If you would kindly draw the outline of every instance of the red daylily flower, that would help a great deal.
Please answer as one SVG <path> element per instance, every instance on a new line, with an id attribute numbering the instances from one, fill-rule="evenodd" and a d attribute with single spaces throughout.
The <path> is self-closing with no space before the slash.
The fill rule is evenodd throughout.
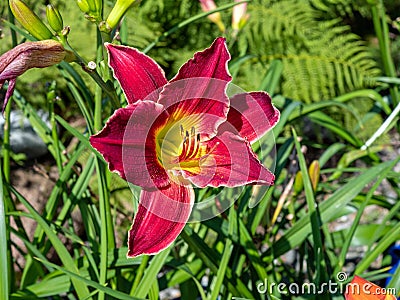
<path id="1" fill-rule="evenodd" d="M 198 187 L 217 186 L 235 187 L 247 184 L 273 184 L 274 175 L 260 163 L 250 146 L 275 125 L 279 118 L 279 111 L 271 104 L 271 100 L 266 92 L 258 92 L 239 94 L 229 99 L 226 93 L 227 84 L 232 80 L 227 69 L 227 62 L 231 58 L 223 38 L 217 38 L 209 49 L 195 54 L 193 58 L 183 65 L 176 76 L 168 82 L 161 68 L 149 57 L 134 48 L 105 44 L 109 54 L 109 63 L 127 98 L 128 106 L 117 110 L 108 121 L 103 130 L 90 138 L 91 145 L 100 152 L 109 164 L 109 168 L 131 183 L 142 187 L 138 209 L 129 233 L 128 248 L 128 258 L 144 254 L 156 254 L 170 245 L 180 233 L 188 220 L 194 201 L 194 192 L 192 184 Z"/>
<path id="2" fill-rule="evenodd" d="M 345 295 L 345 300 L 396 300 L 395 295 L 389 294 L 388 291 L 358 276 L 354 276 L 354 277 L 350 284 L 347 285 Z"/>

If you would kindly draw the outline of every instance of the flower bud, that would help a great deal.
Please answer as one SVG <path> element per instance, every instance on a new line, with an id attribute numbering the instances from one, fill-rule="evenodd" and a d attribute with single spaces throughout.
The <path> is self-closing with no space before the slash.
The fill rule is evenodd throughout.
<path id="1" fill-rule="evenodd" d="M 249 14 L 246 14 L 247 8 L 247 3 L 243 3 L 233 7 L 232 22 L 232 28 L 235 32 L 239 31 L 243 28 L 247 21 L 249 17 Z M 235 2 L 240 2 L 243 0 L 235 0 Z"/>
<path id="2" fill-rule="evenodd" d="M 9 4 L 12 12 L 15 17 L 22 26 L 31 34 L 37 39 L 42 40 L 48 39 L 53 37 L 53 35 L 49 29 L 46 26 L 39 18 L 23 1 L 19 0 L 9 0 Z"/>
<path id="3" fill-rule="evenodd" d="M 26 42 L 21 44 L 0 56 L 0 89 L 7 80 L 9 84 L 3 106 L 3 111 L 14 90 L 17 77 L 21 75 L 28 70 L 32 68 L 45 68 L 59 63 L 65 59 L 71 61 L 73 54 L 65 50 L 62 44 L 54 40 L 42 40 L 44 41 Z"/>
<path id="4" fill-rule="evenodd" d="M 301 170 L 300 172 L 299 170 L 296 174 L 293 187 L 295 195 L 296 195 L 300 194 L 303 190 L 304 187 L 303 182 L 303 178 Z"/>
<path id="5" fill-rule="evenodd" d="M 46 14 L 48 22 L 50 26 L 54 31 L 58 33 L 62 31 L 64 26 L 63 25 L 63 20 L 61 15 L 59 11 L 53 5 L 49 4 L 46 8 Z"/>
<path id="6" fill-rule="evenodd" d="M 102 9 L 102 0 L 86 0 L 87 3 L 89 7 L 89 13 L 88 11 L 89 18 L 90 20 L 95 21 L 101 21 Z"/>
<path id="7" fill-rule="evenodd" d="M 318 160 L 314 160 L 310 165 L 308 170 L 310 178 L 314 192 L 316 191 L 319 182 L 320 176 L 320 166 Z"/>
<path id="8" fill-rule="evenodd" d="M 117 0 L 116 4 L 115 5 L 109 15 L 106 21 L 107 26 L 112 29 L 116 27 L 128 9 L 135 1 L 136 0 Z"/>
<path id="9" fill-rule="evenodd" d="M 103 4 L 103 0 L 91 0 L 94 1 L 94 2 L 96 9 L 97 13 L 98 11 L 98 13 L 100 17 L 102 12 L 103 6 L 102 8 Z"/>
<path id="10" fill-rule="evenodd" d="M 209 18 L 210 22 L 211 21 L 217 25 L 221 32 L 225 32 L 225 26 L 223 22 L 222 21 L 221 14 L 218 12 L 206 16 Z M 200 2 L 201 7 L 204 12 L 207 12 L 216 9 L 217 7 L 214 1 L 212 0 L 199 0 Z"/>
<path id="11" fill-rule="evenodd" d="M 88 2 L 85 0 L 76 0 L 78 6 L 82 12 L 87 13 L 91 10 L 90 9 Z"/>

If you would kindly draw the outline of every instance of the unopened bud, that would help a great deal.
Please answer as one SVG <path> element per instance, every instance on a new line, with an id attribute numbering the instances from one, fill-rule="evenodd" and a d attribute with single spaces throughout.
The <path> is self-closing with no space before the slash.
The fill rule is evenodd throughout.
<path id="1" fill-rule="evenodd" d="M 77 4 L 79 7 L 81 11 L 85 13 L 85 17 L 92 22 L 100 22 L 102 19 L 102 0 L 76 0 Z"/>
<path id="2" fill-rule="evenodd" d="M 78 6 L 82 12 L 87 13 L 91 10 L 90 9 L 88 2 L 85 0 L 76 0 Z"/>
<path id="3" fill-rule="evenodd" d="M 46 26 L 39 18 L 23 1 L 19 0 L 9 0 L 9 4 L 12 12 L 15 17 L 22 26 L 31 34 L 36 38 L 40 40 L 50 39 L 54 36 Z"/>
<path id="4" fill-rule="evenodd" d="M 217 25 L 221 32 L 225 32 L 225 26 L 223 22 L 222 21 L 221 14 L 218 12 L 206 16 L 209 18 L 210 22 L 211 21 Z M 207 12 L 216 9 L 217 7 L 214 1 L 212 0 L 199 0 L 200 2 L 201 7 L 204 12 Z"/>
<path id="5" fill-rule="evenodd" d="M 310 178 L 312 185 L 314 191 L 316 191 L 319 182 L 320 176 L 320 166 L 318 160 L 314 160 L 310 165 L 308 170 Z"/>
<path id="6" fill-rule="evenodd" d="M 117 0 L 117 1 L 109 15 L 106 21 L 107 25 L 112 29 L 116 27 L 129 8 L 135 1 L 136 0 Z"/>
<path id="7" fill-rule="evenodd" d="M 232 28 L 234 31 L 238 31 L 242 29 L 247 22 L 249 18 L 249 14 L 246 13 L 247 9 L 247 3 L 243 3 L 233 7 L 232 20 Z M 235 2 L 241 2 L 241 0 L 235 0 Z"/>
<path id="8" fill-rule="evenodd" d="M 64 27 L 63 24 L 63 20 L 61 15 L 59 11 L 53 5 L 49 4 L 46 8 L 46 14 L 48 22 L 50 26 L 54 31 L 58 33 L 62 31 Z"/>
<path id="9" fill-rule="evenodd" d="M 303 177 L 301 171 L 298 171 L 296 174 L 293 186 L 295 195 L 296 195 L 300 194 L 303 190 L 304 185 L 303 184 Z"/>

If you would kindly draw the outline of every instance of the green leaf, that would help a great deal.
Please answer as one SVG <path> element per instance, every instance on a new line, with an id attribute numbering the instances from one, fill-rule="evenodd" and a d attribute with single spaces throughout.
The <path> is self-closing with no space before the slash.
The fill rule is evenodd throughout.
<path id="1" fill-rule="evenodd" d="M 392 169 L 396 162 L 397 161 L 388 161 L 373 167 L 365 171 L 360 175 L 352 179 L 346 184 L 323 202 L 319 206 L 322 222 L 325 223 L 332 221 L 337 217 L 337 213 L 343 208 L 355 197 L 361 192 L 365 185 L 376 179 L 377 175 L 387 169 Z M 311 227 L 309 221 L 309 216 L 304 216 L 296 222 L 292 227 L 283 233 L 279 240 L 272 245 L 264 254 L 263 257 L 267 257 L 272 255 L 276 258 L 297 246 L 311 233 Z"/>
<path id="2" fill-rule="evenodd" d="M 380 254 L 382 253 L 394 243 L 399 240 L 400 240 L 400 226 L 394 226 L 388 233 L 383 236 L 372 250 L 366 253 L 363 257 L 363 258 L 358 264 L 355 271 L 355 274 L 359 274 L 363 273 Z"/>
<path id="3" fill-rule="evenodd" d="M 210 269 L 215 275 L 218 271 L 219 259 L 220 255 L 213 250 L 209 248 L 207 244 L 203 241 L 193 229 L 188 226 L 185 226 L 183 232 L 182 230 L 181 236 L 189 246 L 196 254 Z M 231 268 L 227 267 L 226 271 L 226 275 L 224 281 L 227 287 L 232 294 L 237 296 L 242 295 L 250 298 L 253 296 L 241 279 L 235 277 Z"/>
<path id="4" fill-rule="evenodd" d="M 152 286 L 157 280 L 157 275 L 160 271 L 164 264 L 166 259 L 168 256 L 171 249 L 169 247 L 158 254 L 152 259 L 149 266 L 146 270 L 142 279 L 138 286 L 138 289 L 134 291 L 134 296 L 137 297 L 144 298 L 149 292 L 152 287 Z"/>
<path id="5" fill-rule="evenodd" d="M 36 221 L 43 229 L 58 255 L 65 266 L 71 273 L 75 273 L 79 275 L 79 271 L 76 266 L 74 261 L 62 242 L 54 231 L 54 229 L 48 225 L 47 221 L 41 217 L 41 216 L 31 205 L 27 200 L 14 189 L 10 187 L 14 194 L 17 198 L 26 208 L 32 216 Z M 82 281 L 72 278 L 72 283 L 79 297 L 82 299 L 89 295 L 89 291 L 86 286 Z"/>
<path id="6" fill-rule="evenodd" d="M 322 225 L 320 221 L 320 215 L 318 207 L 318 203 L 315 201 L 313 188 L 309 173 L 304 156 L 301 150 L 301 146 L 296 133 L 294 129 L 292 129 L 293 136 L 296 148 L 298 160 L 302 174 L 303 181 L 306 198 L 308 209 L 308 215 L 310 219 L 311 226 L 313 239 L 314 243 L 314 253 L 316 269 L 315 274 L 315 282 L 318 283 L 322 280 L 322 282 L 326 282 L 324 266 L 325 268 L 325 263 L 321 233 L 320 229 Z"/>
<path id="7" fill-rule="evenodd" d="M 78 281 L 83 283 L 109 295 L 117 299 L 124 300 L 141 300 L 141 298 L 133 297 L 121 292 L 117 291 L 114 290 L 106 286 L 104 286 L 98 283 L 84 277 L 79 274 L 70 271 L 66 268 L 61 267 L 52 263 L 38 259 L 37 260 L 46 265 L 50 266 L 64 273 L 70 277 L 72 282 L 77 281 Z M 84 298 L 79 298 L 82 299 Z"/>
<path id="8" fill-rule="evenodd" d="M 234 229 L 234 224 L 237 218 L 234 205 L 230 206 L 229 221 L 229 231 L 226 240 L 220 264 L 217 272 L 211 285 L 211 294 L 209 298 L 211 300 L 216 300 L 220 294 L 221 287 L 224 279 L 226 270 L 233 250 L 233 246 L 232 241 L 230 237 L 232 236 Z"/>
<path id="9" fill-rule="evenodd" d="M 8 246 L 9 244 L 7 240 L 7 236 L 5 209 L 4 189 L 3 184 L 2 172 L 0 172 L 0 243 L 2 246 L 0 250 L 0 271 L 2 275 L 0 279 L 0 299 L 9 299 L 9 269 L 8 262 L 9 264 L 8 253 Z"/>

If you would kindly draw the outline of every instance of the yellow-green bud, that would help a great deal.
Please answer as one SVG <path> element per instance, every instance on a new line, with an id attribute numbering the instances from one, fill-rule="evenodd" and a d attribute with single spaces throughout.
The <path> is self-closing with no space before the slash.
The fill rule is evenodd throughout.
<path id="1" fill-rule="evenodd" d="M 295 195 L 296 195 L 300 194 L 303 190 L 304 185 L 303 184 L 303 178 L 301 170 L 300 172 L 299 170 L 296 174 L 293 187 Z"/>
<path id="2" fill-rule="evenodd" d="M 103 3 L 103 0 L 91 0 L 89 1 L 94 1 L 94 4 L 96 8 L 96 12 L 97 12 L 99 16 L 101 15 Z"/>
<path id="3" fill-rule="evenodd" d="M 117 1 L 115 5 L 109 15 L 106 21 L 107 25 L 112 29 L 116 27 L 128 9 L 135 1 L 136 0 L 117 0 Z"/>
<path id="4" fill-rule="evenodd" d="M 320 166 L 318 160 L 314 160 L 309 167 L 309 170 L 308 170 L 310 178 L 312 185 L 314 191 L 316 191 L 319 182 L 320 174 Z"/>
<path id="5" fill-rule="evenodd" d="M 102 16 L 102 0 L 86 0 L 86 4 L 87 3 L 89 8 L 89 12 L 87 12 L 87 16 L 86 17 L 93 22 L 100 22 L 102 19 L 101 14 Z"/>
<path id="6" fill-rule="evenodd" d="M 12 12 L 15 17 L 22 26 L 31 34 L 36 38 L 40 40 L 50 39 L 54 36 L 46 26 L 39 18 L 23 1 L 19 0 L 9 0 L 9 4 Z"/>
<path id="7" fill-rule="evenodd" d="M 54 31 L 58 33 L 62 31 L 64 27 L 63 25 L 63 21 L 62 17 L 60 13 L 53 5 L 49 4 L 48 6 L 47 4 L 46 11 L 47 19 L 50 26 Z"/>
<path id="8" fill-rule="evenodd" d="M 87 13 L 91 10 L 90 9 L 88 2 L 85 0 L 78 0 L 76 1 L 78 6 L 82 12 Z"/>
<path id="9" fill-rule="evenodd" d="M 91 0 L 86 0 L 86 1 L 88 4 L 90 12 L 95 12 L 96 10 L 96 5 L 95 1 Z"/>

